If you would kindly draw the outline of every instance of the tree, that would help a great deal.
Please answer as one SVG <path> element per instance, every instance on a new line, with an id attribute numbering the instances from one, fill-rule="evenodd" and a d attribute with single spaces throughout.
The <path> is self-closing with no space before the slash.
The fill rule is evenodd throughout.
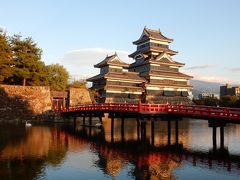
<path id="1" fill-rule="evenodd" d="M 47 68 L 47 76 L 49 85 L 51 90 L 61 91 L 66 89 L 66 88 L 68 84 L 69 75 L 66 69 L 61 65 L 57 64 L 52 64 L 54 65 L 48 65 Z"/>
<path id="2" fill-rule="evenodd" d="M 6 79 L 12 76 L 13 72 L 12 71 L 12 53 L 11 48 L 8 41 L 8 36 L 7 38 L 6 33 L 1 30 L 0 31 L 0 83 L 1 83 Z"/>
<path id="3" fill-rule="evenodd" d="M 69 87 L 76 88 L 86 88 L 86 81 L 84 80 L 77 80 L 73 81 L 70 85 L 69 83 Z"/>
<path id="4" fill-rule="evenodd" d="M 13 53 L 14 71 L 14 76 L 11 81 L 11 83 L 16 84 L 22 84 L 23 86 L 28 85 L 34 85 L 36 81 L 38 85 L 38 83 L 43 75 L 41 69 L 43 66 L 41 61 L 41 57 L 42 49 L 38 48 L 36 43 L 29 37 L 22 40 L 21 36 L 19 35 L 14 35 L 11 39 L 11 44 Z"/>
<path id="5" fill-rule="evenodd" d="M 230 107 L 234 107 L 234 104 L 237 103 L 238 98 L 236 97 L 238 96 L 223 96 L 222 98 L 221 96 L 220 104 L 221 106 Z"/>

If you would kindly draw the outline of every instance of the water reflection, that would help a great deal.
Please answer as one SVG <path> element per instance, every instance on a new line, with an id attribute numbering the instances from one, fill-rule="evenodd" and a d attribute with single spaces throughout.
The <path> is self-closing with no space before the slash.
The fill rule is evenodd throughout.
<path id="1" fill-rule="evenodd" d="M 81 126 L 83 122 L 79 119 L 75 126 L 72 124 L 61 124 L 57 126 L 35 126 L 26 129 L 24 126 L 14 125 L 0 125 L 0 176 L 4 179 L 55 179 L 60 176 L 64 176 L 66 179 L 93 178 L 109 179 L 107 178 L 117 177 L 125 179 L 159 179 L 180 178 L 184 176 L 180 172 L 190 173 L 187 167 L 196 168 L 203 168 L 200 170 L 206 173 L 201 175 L 203 177 L 215 172 L 219 173 L 217 177 L 220 178 L 228 172 L 228 177 L 238 178 L 240 170 L 240 154 L 239 149 L 240 143 L 239 139 L 240 125 L 226 125 L 224 133 L 225 137 L 224 141 L 225 147 L 218 143 L 213 147 L 212 129 L 209 125 L 207 121 L 185 119 L 176 121 L 175 119 L 170 121 L 157 119 L 153 120 L 139 122 L 135 119 L 125 119 L 124 124 L 124 131 L 122 128 L 122 119 L 114 119 L 113 131 L 110 119 L 104 118 L 103 121 L 103 130 Z M 216 130 L 216 142 L 220 142 L 220 130 Z M 92 119 L 93 123 L 97 120 Z M 139 129 L 136 127 L 139 123 Z"/>

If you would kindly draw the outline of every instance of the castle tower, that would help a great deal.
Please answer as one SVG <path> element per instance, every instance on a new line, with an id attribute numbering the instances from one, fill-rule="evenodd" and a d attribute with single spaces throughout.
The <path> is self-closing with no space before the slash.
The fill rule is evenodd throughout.
<path id="1" fill-rule="evenodd" d="M 121 60 L 116 53 L 114 55 L 108 56 L 102 61 L 95 65 L 96 68 L 100 68 L 100 74 L 97 75 L 86 80 L 93 83 L 91 88 L 94 89 L 98 92 L 99 96 L 96 102 L 108 103 L 112 102 L 123 103 L 138 103 L 141 99 L 142 94 L 144 91 L 142 85 L 145 80 L 144 78 L 141 78 L 137 72 L 128 72 L 127 69 L 129 65 Z"/>
<path id="2" fill-rule="evenodd" d="M 142 96 L 142 101 L 146 103 L 161 103 L 184 104 L 190 104 L 191 102 L 188 98 L 190 92 L 192 88 L 188 83 L 189 80 L 194 77 L 179 72 L 179 68 L 183 67 L 185 64 L 175 61 L 172 56 L 177 54 L 178 52 L 174 51 L 169 48 L 169 44 L 174 40 L 163 36 L 160 30 L 155 30 L 144 28 L 141 37 L 137 40 L 132 43 L 137 46 L 137 50 L 133 53 L 128 56 L 133 58 L 135 62 L 129 65 L 129 72 L 139 72 L 140 77 L 143 77 L 146 81 L 144 87 L 145 87 L 145 91 Z"/>

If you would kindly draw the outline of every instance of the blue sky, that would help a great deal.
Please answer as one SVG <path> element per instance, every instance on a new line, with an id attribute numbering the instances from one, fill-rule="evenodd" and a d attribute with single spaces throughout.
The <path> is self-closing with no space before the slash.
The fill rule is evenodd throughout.
<path id="1" fill-rule="evenodd" d="M 160 29 L 165 36 L 175 39 L 170 45 L 171 49 L 178 51 L 178 55 L 174 56 L 174 60 L 186 63 L 182 71 L 192 75 L 197 79 L 220 82 L 224 83 L 229 82 L 240 84 L 240 13 L 239 9 L 240 5 L 240 0 L 203 0 L 199 1 L 191 0 L 171 0 L 167 1 L 157 0 L 150 0 L 146 1 L 136 0 L 121 1 L 105 0 L 101 0 L 75 1 L 71 0 L 51 1 L 43 0 L 39 1 L 27 0 L 16 1 L 10 0 L 0 0 L 0 27 L 4 28 L 11 35 L 19 32 L 25 37 L 31 36 L 43 50 L 43 59 L 46 64 L 57 63 L 63 64 L 74 78 L 83 78 L 98 73 L 92 66 L 102 60 L 106 55 L 117 51 L 122 59 L 128 62 L 133 62 L 126 57 L 137 48 L 131 42 L 138 39 L 142 32 L 144 26 L 155 29 Z"/>

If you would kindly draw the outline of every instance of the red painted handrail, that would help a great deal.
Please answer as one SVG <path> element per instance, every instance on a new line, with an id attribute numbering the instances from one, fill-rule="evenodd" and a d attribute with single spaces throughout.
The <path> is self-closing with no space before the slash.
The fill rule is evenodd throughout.
<path id="1" fill-rule="evenodd" d="M 188 116 L 215 118 L 233 120 L 239 120 L 240 122 L 240 108 L 219 107 L 203 106 L 196 106 L 182 105 L 160 104 L 145 104 L 141 103 L 137 104 L 119 103 L 99 103 L 97 104 L 82 104 L 77 106 L 73 106 L 60 108 L 55 108 L 55 112 L 65 113 L 70 112 L 77 112 L 96 111 L 100 111 L 107 112 L 111 111 L 118 112 L 139 113 L 146 114 L 158 114 L 162 113 L 179 115 Z"/>

